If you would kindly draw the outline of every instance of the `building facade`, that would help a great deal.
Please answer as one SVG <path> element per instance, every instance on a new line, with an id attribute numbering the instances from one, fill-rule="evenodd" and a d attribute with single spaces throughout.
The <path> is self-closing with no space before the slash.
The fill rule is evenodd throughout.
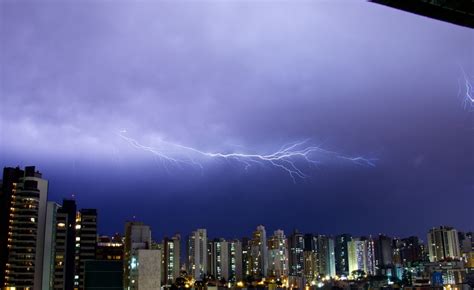
<path id="1" fill-rule="evenodd" d="M 252 239 L 249 241 L 250 259 L 249 268 L 250 266 L 250 275 L 258 278 L 263 277 L 268 273 L 268 253 L 266 231 L 264 225 L 259 225 L 253 233 Z"/>
<path id="2" fill-rule="evenodd" d="M 151 239 L 151 231 L 149 226 L 144 224 L 141 222 L 127 222 L 125 226 L 124 258 L 123 262 L 124 268 L 123 283 L 124 289 L 131 290 L 138 289 L 138 278 L 139 274 L 138 263 L 138 254 L 139 250 L 147 250 L 151 249 L 152 240 Z M 159 272 L 156 274 L 161 276 Z"/>
<path id="3" fill-rule="evenodd" d="M 288 240 L 289 254 L 289 275 L 292 276 L 302 277 L 304 272 L 304 253 L 305 244 L 304 235 L 298 231 L 296 229 L 290 236 Z"/>
<path id="4" fill-rule="evenodd" d="M 45 228 L 46 221 L 48 181 L 42 178 L 42 174 L 35 170 L 35 166 L 28 166 L 23 170 L 19 168 L 4 168 L 0 201 L 2 212 L 2 220 L 0 226 L 0 269 L 2 273 L 1 278 L 2 287 L 10 287 L 36 289 L 42 289 Z"/>
<path id="5" fill-rule="evenodd" d="M 459 240 L 457 230 L 451 227 L 441 226 L 437 228 L 432 228 L 428 233 L 428 242 L 429 258 L 431 262 L 443 261 L 449 259 L 459 259 L 461 255 L 460 256 L 460 251 Z"/>
<path id="6" fill-rule="evenodd" d="M 208 258 L 207 243 L 207 229 L 198 229 L 192 233 L 188 239 L 187 249 L 188 251 L 188 273 L 196 280 L 202 280 L 207 274 L 208 269 L 207 262 Z"/>
<path id="7" fill-rule="evenodd" d="M 279 278 L 283 277 L 287 277 L 289 273 L 288 250 L 288 242 L 283 230 L 276 230 L 273 235 L 269 238 L 268 243 L 268 255 L 269 259 L 268 266 L 268 276 L 276 277 Z"/>
<path id="8" fill-rule="evenodd" d="M 352 239 L 351 235 L 347 234 L 342 234 L 335 237 L 335 259 L 336 275 L 341 276 L 348 276 L 350 272 L 349 271 L 349 263 L 348 248 L 348 244 Z"/>
<path id="9" fill-rule="evenodd" d="M 181 238 L 179 234 L 177 234 L 170 238 L 165 237 L 162 243 L 163 247 L 162 252 L 163 250 L 162 272 L 163 274 L 162 279 L 164 284 L 171 284 L 179 277 L 180 273 L 180 264 L 181 254 L 180 256 L 181 248 Z"/>

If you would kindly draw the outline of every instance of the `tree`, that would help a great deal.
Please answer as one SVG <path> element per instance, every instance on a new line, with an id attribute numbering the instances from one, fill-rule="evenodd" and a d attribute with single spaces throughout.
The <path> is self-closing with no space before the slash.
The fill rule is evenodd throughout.
<path id="1" fill-rule="evenodd" d="M 175 285 L 179 288 L 183 288 L 184 287 L 186 283 L 186 279 L 183 277 L 177 277 L 174 284 Z"/>
<path id="2" fill-rule="evenodd" d="M 352 275 L 356 280 L 360 280 L 362 278 L 366 276 L 366 275 L 365 271 L 364 271 L 360 269 L 352 271 Z"/>
<path id="3" fill-rule="evenodd" d="M 401 282 L 403 286 L 411 286 L 412 284 L 412 275 L 411 271 L 405 270 L 403 273 L 402 277 L 402 281 Z"/>

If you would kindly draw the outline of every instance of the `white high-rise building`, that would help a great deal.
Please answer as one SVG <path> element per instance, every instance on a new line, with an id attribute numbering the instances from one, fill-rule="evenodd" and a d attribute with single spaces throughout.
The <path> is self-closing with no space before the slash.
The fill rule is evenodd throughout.
<path id="1" fill-rule="evenodd" d="M 316 243 L 317 263 L 316 270 L 318 276 L 325 277 L 329 276 L 330 277 L 335 277 L 335 261 L 334 244 L 334 240 L 328 236 L 322 235 L 315 236 L 316 240 L 315 245 Z"/>
<path id="2" fill-rule="evenodd" d="M 240 240 L 237 239 L 235 240 L 228 241 L 229 257 L 229 280 L 233 281 L 235 282 L 242 281 L 243 277 L 243 271 L 242 248 L 242 244 Z"/>
<path id="3" fill-rule="evenodd" d="M 209 242 L 208 245 L 208 273 L 215 277 L 215 278 L 219 280 L 224 279 L 228 282 L 230 274 L 229 271 L 229 251 L 228 242 L 224 239 L 216 239 Z"/>
<path id="4" fill-rule="evenodd" d="M 358 270 L 362 271 L 367 275 L 375 275 L 375 257 L 374 242 L 372 238 L 366 239 L 354 238 L 353 240 L 348 242 L 348 252 L 349 270 L 349 274 L 353 274 L 353 272 Z"/>
<path id="5" fill-rule="evenodd" d="M 259 225 L 256 230 L 253 234 L 253 238 L 250 242 L 250 259 L 251 261 L 250 265 L 251 271 L 250 271 L 253 276 L 257 276 L 264 277 L 268 272 L 268 253 L 266 233 L 265 227 L 263 225 Z"/>
<path id="6" fill-rule="evenodd" d="M 150 227 L 140 222 L 127 222 L 125 228 L 124 260 L 124 289 L 138 289 L 139 277 L 139 258 L 138 256 L 139 250 L 151 250 L 151 232 Z M 155 267 L 161 267 L 161 251 L 160 253 L 160 265 Z M 146 253 L 141 255 L 144 256 L 149 262 Z M 155 274 L 161 276 L 159 272 Z"/>
<path id="7" fill-rule="evenodd" d="M 278 230 L 274 232 L 274 235 L 269 238 L 268 243 L 268 255 L 269 259 L 268 266 L 268 275 L 278 277 L 287 277 L 289 273 L 288 256 L 288 242 L 283 230 Z"/>
<path id="8" fill-rule="evenodd" d="M 431 229 L 428 233 L 428 242 L 429 258 L 431 262 L 441 261 L 447 259 L 459 259 L 461 255 L 460 251 L 459 240 L 457 230 L 451 227 L 443 226 L 438 227 L 440 228 L 435 228 Z"/>
<path id="9" fill-rule="evenodd" d="M 162 255 L 163 259 L 162 264 L 163 282 L 166 284 L 171 284 L 179 277 L 180 273 L 180 269 L 181 235 L 177 234 L 171 238 L 165 238 L 163 241 Z"/>
<path id="10" fill-rule="evenodd" d="M 189 236 L 187 249 L 188 251 L 188 273 L 192 275 L 195 280 L 201 280 L 207 273 L 207 233 L 206 229 L 198 229 Z"/>
<path id="11" fill-rule="evenodd" d="M 348 242 L 348 251 L 349 271 L 349 275 L 352 275 L 356 271 L 362 271 L 367 274 L 367 254 L 366 256 L 367 248 L 367 241 L 355 238 Z"/>
<path id="12" fill-rule="evenodd" d="M 328 242 L 329 258 L 329 271 L 328 275 L 331 277 L 335 277 L 336 275 L 335 255 L 335 244 L 334 239 L 330 238 L 329 238 Z"/>

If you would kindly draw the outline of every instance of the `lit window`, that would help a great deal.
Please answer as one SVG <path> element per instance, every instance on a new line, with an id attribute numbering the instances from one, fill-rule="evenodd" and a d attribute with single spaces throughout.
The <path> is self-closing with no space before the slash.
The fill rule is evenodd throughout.
<path id="1" fill-rule="evenodd" d="M 131 269 L 135 269 L 137 266 L 136 258 L 134 257 L 132 257 L 130 265 L 131 267 Z"/>

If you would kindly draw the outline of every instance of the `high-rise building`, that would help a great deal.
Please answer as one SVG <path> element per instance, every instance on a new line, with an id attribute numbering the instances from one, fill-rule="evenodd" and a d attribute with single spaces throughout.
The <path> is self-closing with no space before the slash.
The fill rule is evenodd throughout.
<path id="1" fill-rule="evenodd" d="M 97 213 L 96 209 L 81 209 L 76 215 L 76 226 L 75 249 L 76 262 L 74 280 L 74 285 L 80 289 L 84 289 L 84 261 L 95 260 L 96 256 L 97 236 Z"/>
<path id="2" fill-rule="evenodd" d="M 305 244 L 304 235 L 297 230 L 295 230 L 290 236 L 288 240 L 289 254 L 289 275 L 292 276 L 302 277 L 304 270 L 304 253 Z"/>
<path id="3" fill-rule="evenodd" d="M 393 267 L 391 266 L 400 267 L 402 266 L 402 259 L 400 250 L 402 247 L 403 242 L 402 241 L 400 238 L 394 238 L 392 244 L 392 265 L 391 265 L 388 267 L 376 267 L 379 269 L 389 269 Z"/>
<path id="4" fill-rule="evenodd" d="M 316 280 L 318 276 L 318 271 L 317 267 L 318 265 L 317 256 L 317 252 L 313 251 L 304 251 L 303 254 L 304 258 L 303 275 L 304 278 L 306 282 L 311 282 Z"/>
<path id="5" fill-rule="evenodd" d="M 348 244 L 352 239 L 351 235 L 347 234 L 344 234 L 336 236 L 335 241 L 335 260 L 336 274 L 339 276 L 348 276 L 350 272 L 349 271 Z"/>
<path id="6" fill-rule="evenodd" d="M 444 260 L 449 259 L 459 259 L 461 255 L 457 230 L 451 227 L 443 226 L 438 227 L 440 228 L 435 228 L 431 229 L 428 233 L 428 242 L 429 258 L 431 262 L 435 262 Z"/>
<path id="7" fill-rule="evenodd" d="M 268 273 L 268 253 L 266 231 L 264 225 L 259 225 L 253 233 L 252 239 L 249 243 L 250 253 L 250 275 L 257 277 L 265 277 L 266 273 Z"/>
<path id="8" fill-rule="evenodd" d="M 247 236 L 242 239 L 241 245 L 242 249 L 242 274 L 244 278 L 246 278 L 252 275 L 251 268 L 251 255 L 250 257 L 251 250 L 250 248 L 251 244 L 250 240 Z"/>
<path id="9" fill-rule="evenodd" d="M 304 258 L 303 271 L 303 275 L 307 283 L 316 280 L 319 274 L 318 267 L 318 240 L 317 235 L 309 234 L 304 234 L 304 245 L 303 254 Z"/>
<path id="10" fill-rule="evenodd" d="M 138 267 L 139 261 L 139 250 L 146 249 L 150 249 L 152 244 L 150 227 L 140 222 L 127 222 L 125 226 L 124 260 L 124 273 L 123 277 L 124 281 L 123 285 L 124 289 L 131 290 L 138 289 L 139 277 L 139 271 Z M 147 261 L 151 260 L 155 260 L 156 257 L 152 254 L 150 259 L 146 259 L 147 253 L 144 253 L 143 256 Z M 155 273 L 155 275 L 159 275 L 162 273 Z"/>
<path id="11" fill-rule="evenodd" d="M 243 267 L 242 252 L 243 254 L 242 248 L 242 244 L 240 240 L 236 239 L 228 241 L 229 257 L 229 281 L 235 282 L 242 281 L 243 277 Z"/>
<path id="12" fill-rule="evenodd" d="M 317 272 L 319 276 L 324 277 L 335 277 L 335 265 L 334 240 L 328 236 L 320 235 L 316 236 L 317 244 L 316 250 L 317 256 Z"/>
<path id="13" fill-rule="evenodd" d="M 224 239 L 215 239 L 212 241 L 208 242 L 208 259 L 207 263 L 208 269 L 208 274 L 212 275 L 215 279 L 229 281 L 229 253 L 228 242 Z"/>
<path id="14" fill-rule="evenodd" d="M 458 232 L 458 236 L 460 247 L 460 249 L 461 255 L 468 257 L 469 253 L 474 252 L 474 233 L 472 232 Z"/>
<path id="15" fill-rule="evenodd" d="M 375 275 L 375 263 L 374 242 L 372 238 L 367 238 L 364 237 L 360 238 L 355 238 L 351 240 L 348 244 L 349 273 L 352 274 L 356 271 L 363 271 L 367 275 Z"/>
<path id="16" fill-rule="evenodd" d="M 171 238 L 165 237 L 163 241 L 163 252 L 162 271 L 163 275 L 162 278 L 164 284 L 171 284 L 179 277 L 180 273 L 180 262 L 181 242 L 181 238 L 179 234 L 177 234 Z"/>
<path id="17" fill-rule="evenodd" d="M 56 251 L 55 253 L 56 238 L 57 216 L 57 212 L 59 208 L 58 204 L 54 202 L 47 202 L 46 218 L 45 231 L 44 254 L 43 263 L 43 270 L 42 285 L 41 289 L 54 289 L 55 263 Z"/>
<path id="18" fill-rule="evenodd" d="M 334 240 L 328 236 L 322 235 L 304 234 L 304 276 L 307 282 L 314 281 L 319 278 L 334 277 L 335 275 L 334 244 Z"/>
<path id="19" fill-rule="evenodd" d="M 18 168 L 4 168 L 2 186 L 0 193 L 0 209 L 2 217 L 0 223 L 0 266 L 2 287 L 10 287 L 36 289 L 42 289 L 45 227 L 46 221 L 48 181 L 42 178 L 42 174 L 35 170 L 35 166 L 29 166 L 22 170 Z"/>
<path id="20" fill-rule="evenodd" d="M 10 223 L 13 217 L 12 197 L 14 196 L 18 182 L 19 184 L 20 178 L 24 178 L 24 171 L 18 167 L 14 168 L 5 167 L 3 171 L 3 178 L 0 183 L 0 289 L 10 285 L 5 279 L 7 275 L 6 270 L 6 266 L 9 255 L 9 246 L 12 241 L 12 233 L 10 229 Z"/>
<path id="21" fill-rule="evenodd" d="M 355 238 L 348 242 L 348 254 L 349 268 L 349 272 L 351 275 L 356 271 L 364 271 L 364 273 L 367 273 L 367 262 L 366 258 L 367 245 L 366 241 L 358 238 Z"/>
<path id="22" fill-rule="evenodd" d="M 424 246 L 422 242 L 420 241 L 418 237 L 413 236 L 407 238 L 401 239 L 400 248 L 400 254 L 403 265 L 409 265 L 415 262 L 418 262 L 423 261 L 424 253 Z"/>
<path id="23" fill-rule="evenodd" d="M 113 236 L 99 236 L 97 244 L 96 253 L 96 260 L 103 261 L 118 261 L 123 262 L 123 240 L 120 234 L 117 233 Z M 99 265 L 106 265 L 106 263 L 103 263 Z"/>
<path id="24" fill-rule="evenodd" d="M 376 275 L 375 256 L 375 242 L 373 238 L 371 237 L 367 237 L 369 238 L 365 238 L 366 244 L 366 254 L 365 252 L 367 264 L 366 267 L 366 271 L 367 275 L 373 276 Z"/>
<path id="25" fill-rule="evenodd" d="M 75 200 L 64 199 L 62 205 L 62 206 L 57 209 L 56 218 L 55 252 L 54 273 L 54 289 L 58 289 L 73 290 L 74 288 L 75 262 L 76 245 L 76 205 Z"/>
<path id="26" fill-rule="evenodd" d="M 84 289 L 111 289 L 123 290 L 123 265 L 124 267 L 123 257 L 124 245 L 123 240 L 120 234 L 117 233 L 112 236 L 103 235 L 98 237 L 95 260 L 88 259 L 83 261 L 84 271 Z"/>
<path id="27" fill-rule="evenodd" d="M 287 277 L 289 273 L 288 254 L 288 242 L 283 230 L 276 230 L 272 236 L 268 240 L 268 255 L 269 259 L 268 268 L 268 275 L 274 277 L 280 278 L 283 277 Z"/>
<path id="28" fill-rule="evenodd" d="M 193 276 L 195 280 L 202 280 L 207 273 L 207 255 L 208 257 L 207 248 L 207 233 L 206 229 L 198 229 L 192 233 L 188 239 L 187 249 L 188 253 L 188 273 Z"/>
<path id="29" fill-rule="evenodd" d="M 393 250 L 392 246 L 393 242 L 393 239 L 387 236 L 383 235 L 379 235 L 375 240 L 375 264 L 376 270 L 378 273 L 382 269 L 389 267 L 393 264 L 392 255 L 393 257 Z"/>
<path id="30" fill-rule="evenodd" d="M 94 209 L 84 209 L 77 211 L 75 200 L 69 199 L 64 199 L 61 207 L 57 207 L 56 211 L 55 218 L 54 271 L 53 288 L 70 290 L 77 289 L 84 289 L 84 265 L 85 261 L 96 260 L 97 232 L 97 211 Z"/>

